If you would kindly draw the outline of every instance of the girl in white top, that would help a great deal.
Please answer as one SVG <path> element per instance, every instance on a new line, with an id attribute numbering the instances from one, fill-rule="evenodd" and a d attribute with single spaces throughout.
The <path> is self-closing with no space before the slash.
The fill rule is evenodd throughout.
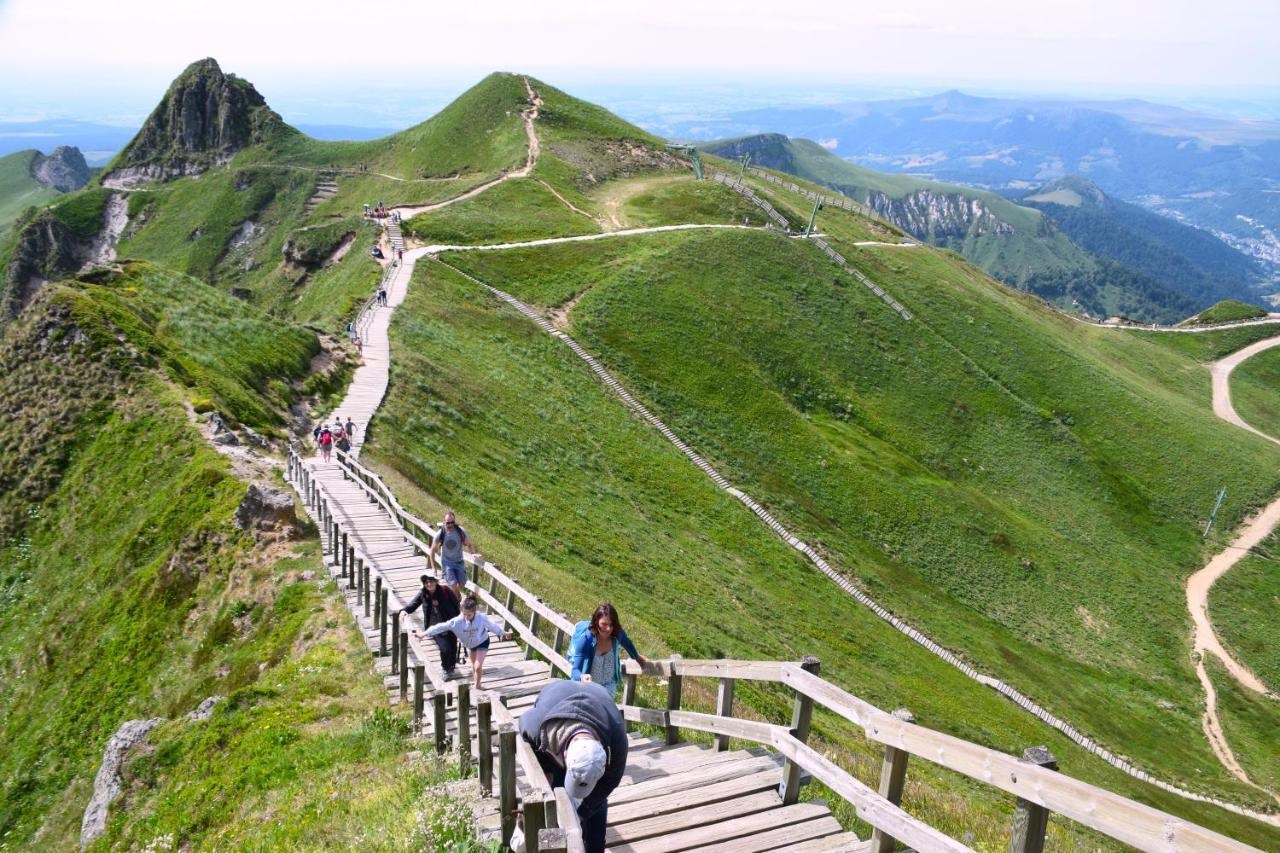
<path id="1" fill-rule="evenodd" d="M 484 661 L 490 644 L 489 636 L 490 632 L 502 639 L 509 639 L 513 636 L 510 631 L 504 632 L 502 627 L 485 614 L 477 613 L 477 602 L 475 596 L 469 596 L 462 602 L 461 615 L 442 623 L 436 624 L 428 629 L 427 636 L 435 636 L 450 632 L 454 633 L 468 650 L 474 677 L 474 689 L 480 691 Z"/>

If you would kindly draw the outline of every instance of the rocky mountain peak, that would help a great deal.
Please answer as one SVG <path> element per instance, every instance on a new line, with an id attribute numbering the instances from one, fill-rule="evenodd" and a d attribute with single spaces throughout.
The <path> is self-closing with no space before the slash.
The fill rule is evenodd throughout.
<path id="1" fill-rule="evenodd" d="M 59 146 L 49 155 L 38 154 L 33 158 L 30 168 L 32 176 L 39 183 L 62 192 L 69 192 L 79 189 L 87 184 L 91 176 L 91 172 L 80 150 L 73 146 Z"/>
<path id="2" fill-rule="evenodd" d="M 238 151 L 289 130 L 281 118 L 267 106 L 266 101 L 248 81 L 224 73 L 214 59 L 206 58 L 190 65 L 176 78 L 138 133 L 118 157 L 104 181 L 107 186 L 123 186 L 199 173 L 211 166 L 226 162 Z"/>

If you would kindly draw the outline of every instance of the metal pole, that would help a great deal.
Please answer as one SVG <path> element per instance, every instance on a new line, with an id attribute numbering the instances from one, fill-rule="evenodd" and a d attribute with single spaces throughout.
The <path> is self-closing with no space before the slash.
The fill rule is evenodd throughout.
<path id="1" fill-rule="evenodd" d="M 1222 505 L 1226 493 L 1226 489 L 1224 486 L 1218 493 L 1215 504 L 1207 523 L 1202 539 L 1206 541 L 1212 527 L 1217 513 Z"/>

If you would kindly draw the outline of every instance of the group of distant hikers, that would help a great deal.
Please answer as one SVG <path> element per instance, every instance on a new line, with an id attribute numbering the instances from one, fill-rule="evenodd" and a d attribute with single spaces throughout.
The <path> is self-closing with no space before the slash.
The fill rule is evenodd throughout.
<path id="1" fill-rule="evenodd" d="M 571 680 L 555 680 L 541 691 L 534 706 L 520 717 L 520 735 L 533 747 L 551 785 L 564 788 L 577 805 L 587 852 L 604 851 L 608 796 L 620 783 L 626 764 L 628 748 L 626 726 L 615 699 L 622 683 L 621 650 L 642 664 L 646 662 L 624 630 L 617 609 L 607 600 L 595 608 L 590 618 L 576 623 L 569 648 Z M 469 661 L 474 690 L 481 690 L 485 662 L 493 636 L 510 640 L 512 633 L 479 610 L 476 595 L 465 594 L 467 579 L 464 551 L 475 552 L 474 545 L 453 511 L 447 511 L 429 545 L 428 564 L 434 567 L 438 556 L 444 579 L 432 574 L 421 575 L 421 590 L 399 613 L 402 627 L 408 623 L 408 615 L 421 610 L 423 632 L 414 633 L 434 639 L 446 678 L 455 678 L 460 653 Z M 522 849 L 523 835 L 513 839 L 512 850 Z"/>
<path id="2" fill-rule="evenodd" d="M 313 437 L 319 449 L 323 461 L 327 462 L 331 461 L 332 450 L 336 447 L 344 453 L 350 451 L 357 427 L 349 416 L 344 424 L 339 415 L 331 426 L 322 422 L 313 429 Z"/>

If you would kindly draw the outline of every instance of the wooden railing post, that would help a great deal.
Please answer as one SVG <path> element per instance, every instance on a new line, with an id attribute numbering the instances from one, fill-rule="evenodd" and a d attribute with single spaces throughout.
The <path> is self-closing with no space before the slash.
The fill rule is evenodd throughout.
<path id="1" fill-rule="evenodd" d="M 457 737 L 459 753 L 459 766 L 463 775 L 469 774 L 471 766 L 471 735 L 470 718 L 471 708 L 470 685 L 465 682 L 461 682 L 457 686 L 456 706 L 457 716 Z"/>
<path id="2" fill-rule="evenodd" d="M 811 724 L 813 701 L 810 697 L 797 693 L 795 701 L 791 728 L 793 736 L 802 743 L 807 743 Z M 785 806 L 793 805 L 798 802 L 801 774 L 801 768 L 788 758 L 784 764 L 779 793 Z M 815 675 L 820 671 L 820 660 L 812 656 L 805 656 L 801 662 L 801 669 Z"/>
<path id="3" fill-rule="evenodd" d="M 418 663 L 413 666 L 413 691 L 414 695 L 413 702 L 413 716 L 415 732 L 420 730 L 423 721 L 425 668 L 424 664 Z"/>
<path id="4" fill-rule="evenodd" d="M 909 753 L 892 746 L 885 746 L 879 788 L 880 795 L 895 805 L 900 805 L 904 785 Z M 896 839 L 879 828 L 874 828 L 871 840 L 871 853 L 890 853 L 895 847 Z M 908 723 L 915 723 L 914 715 L 907 709 L 903 708 L 893 712 L 893 717 Z"/>
<path id="5" fill-rule="evenodd" d="M 338 524 L 335 521 L 334 526 L 335 533 L 339 543 L 339 552 L 338 556 L 341 564 L 343 578 L 351 575 L 352 571 L 352 567 L 350 559 L 351 551 L 349 546 L 348 535 L 345 531 L 338 532 L 339 530 Z"/>
<path id="6" fill-rule="evenodd" d="M 531 613 L 529 627 L 531 636 L 536 637 L 541 620 L 540 613 L 535 609 L 531 609 Z M 528 644 L 526 648 L 525 660 L 532 660 L 536 654 L 532 644 Z M 541 604 L 543 599 L 537 597 L 535 601 Z"/>
<path id="7" fill-rule="evenodd" d="M 503 845 L 509 845 L 516 825 L 516 740 L 517 734 L 515 726 L 510 723 L 502 723 L 499 728 L 499 792 L 502 841 Z"/>
<path id="8" fill-rule="evenodd" d="M 392 615 L 392 638 L 391 661 L 391 674 L 396 675 L 399 669 L 400 629 L 401 612 L 398 610 Z"/>
<path id="9" fill-rule="evenodd" d="M 734 700 L 735 682 L 733 678 L 723 677 L 719 679 L 717 692 L 716 711 L 717 715 L 723 717 L 732 717 L 732 709 Z M 721 734 L 716 736 L 716 751 L 727 751 L 729 747 L 729 736 Z"/>
<path id="10" fill-rule="evenodd" d="M 363 604 L 364 614 L 366 618 L 370 617 L 371 605 L 371 568 L 362 556 L 358 561 L 363 580 Z"/>
<path id="11" fill-rule="evenodd" d="M 525 849 L 527 853 L 539 853 L 539 833 L 546 825 L 545 805 L 538 791 L 534 786 L 526 784 L 522 786 L 522 802 L 524 817 Z"/>
<path id="12" fill-rule="evenodd" d="M 515 595 L 515 590 L 509 587 L 504 604 L 505 609 L 510 613 L 514 613 L 513 607 Z M 514 630 L 514 626 L 507 626 L 508 630 Z"/>
<path id="13" fill-rule="evenodd" d="M 1010 853 L 1042 853 L 1044 847 L 1049 809 L 1019 797 L 1016 801 L 1013 827 L 1010 844 Z M 1052 770 L 1058 770 L 1057 760 L 1044 746 L 1025 749 L 1022 761 Z"/>
<path id="14" fill-rule="evenodd" d="M 443 755 L 448 750 L 447 725 L 447 694 L 442 691 L 438 691 L 433 694 L 432 700 L 433 704 L 433 720 L 434 736 L 437 754 Z"/>
<path id="15" fill-rule="evenodd" d="M 667 698 L 667 711 L 679 710 L 681 702 L 682 676 L 676 673 L 675 667 L 680 661 L 680 655 L 671 655 L 672 668 L 669 674 Z M 669 746 L 679 743 L 679 728 L 669 724 L 666 728 L 666 741 Z"/>
<path id="16" fill-rule="evenodd" d="M 635 705 L 638 675 L 628 672 L 624 674 L 622 705 Z"/>
<path id="17" fill-rule="evenodd" d="M 348 580 L 348 589 L 352 590 L 356 590 L 356 603 L 359 604 L 359 597 L 360 593 L 359 588 L 360 579 L 356 570 L 354 558 L 354 550 L 347 548 L 344 533 L 344 549 L 347 553 L 347 558 L 349 567 Z"/>
<path id="18" fill-rule="evenodd" d="M 382 581 L 379 577 L 379 585 L 380 589 L 379 598 L 379 608 L 380 612 L 379 625 L 380 638 L 379 645 L 379 656 L 386 656 L 388 652 L 388 620 L 389 590 L 382 587 Z"/>
<path id="19" fill-rule="evenodd" d="M 400 685 L 400 703 L 407 702 L 408 694 L 408 632 L 402 630 L 400 634 L 400 663 L 399 667 Z"/>
<path id="20" fill-rule="evenodd" d="M 480 789 L 485 796 L 492 796 L 493 790 L 493 773 L 492 708 L 490 699 L 483 694 L 476 707 L 478 743 L 478 769 Z"/>

